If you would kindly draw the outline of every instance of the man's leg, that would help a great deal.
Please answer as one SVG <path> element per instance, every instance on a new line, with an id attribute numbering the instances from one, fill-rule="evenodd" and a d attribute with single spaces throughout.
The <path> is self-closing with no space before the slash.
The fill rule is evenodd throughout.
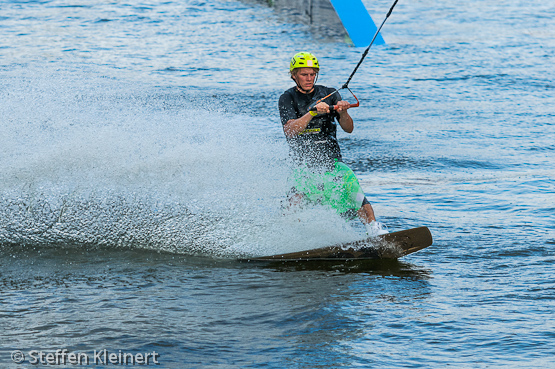
<path id="1" fill-rule="evenodd" d="M 365 202 L 358 211 L 357 213 L 359 217 L 364 224 L 370 224 L 371 222 L 376 220 L 375 217 L 373 209 L 370 203 L 369 202 Z"/>
<path id="2" fill-rule="evenodd" d="M 365 200 L 361 208 L 359 209 L 358 214 L 362 222 L 365 226 L 368 235 L 372 237 L 389 233 L 386 226 L 381 223 L 376 221 L 373 209 L 370 203 L 365 199 Z"/>
<path id="3" fill-rule="evenodd" d="M 299 207 L 304 203 L 305 199 L 303 194 L 299 193 L 291 193 L 288 198 L 288 208 L 295 207 L 293 208 L 297 208 Z"/>

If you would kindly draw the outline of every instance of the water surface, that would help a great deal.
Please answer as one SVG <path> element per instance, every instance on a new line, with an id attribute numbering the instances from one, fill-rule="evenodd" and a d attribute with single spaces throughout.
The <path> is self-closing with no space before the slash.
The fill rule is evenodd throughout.
<path id="1" fill-rule="evenodd" d="M 59 349 L 90 354 L 97 350 L 160 354 L 160 368 L 292 368 L 421 367 L 426 368 L 551 367 L 554 354 L 554 290 L 555 201 L 553 73 L 555 38 L 554 7 L 542 1 L 489 3 L 479 2 L 399 2 L 382 33 L 388 45 L 373 48 L 350 85 L 362 103 L 352 114 L 357 128 L 351 135 L 339 133 L 345 161 L 355 170 L 379 218 L 391 231 L 426 225 L 434 235 L 434 246 L 394 262 L 272 265 L 237 262 L 236 258 L 299 250 L 362 238 L 360 226 L 346 223 L 326 209 L 315 208 L 284 216 L 281 206 L 287 187 L 287 149 L 278 118 L 277 99 L 291 83 L 286 71 L 291 54 L 306 49 L 318 55 L 322 69 L 318 82 L 340 88 L 363 52 L 340 41 L 325 42 L 304 25 L 290 24 L 266 5 L 234 1 L 102 2 L 52 1 L 0 1 L 0 245 L 0 360 L 6 368 L 37 367 L 28 362 L 30 350 L 52 353 Z M 381 22 L 391 3 L 363 1 L 376 23 Z M 9 355 L 20 349 L 28 360 L 17 366 Z"/>

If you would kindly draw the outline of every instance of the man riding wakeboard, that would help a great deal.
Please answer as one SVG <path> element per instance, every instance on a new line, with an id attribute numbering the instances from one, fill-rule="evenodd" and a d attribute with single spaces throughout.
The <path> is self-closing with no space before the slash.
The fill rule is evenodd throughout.
<path id="1" fill-rule="evenodd" d="M 318 60 L 313 54 L 306 52 L 299 52 L 292 57 L 290 64 L 290 74 L 296 86 L 284 91 L 279 100 L 279 110 L 284 132 L 290 148 L 290 154 L 295 165 L 292 175 L 293 187 L 289 195 L 289 204 L 316 203 L 330 206 L 343 216 L 350 217 L 356 214 L 365 226 L 369 235 L 373 236 L 388 233 L 384 226 L 376 221 L 373 209 L 366 197 L 353 171 L 343 162 L 339 145 L 336 135 L 337 123 L 346 133 L 351 133 L 354 128 L 353 120 L 348 111 L 350 103 L 342 100 L 339 92 L 333 93 L 334 89 L 315 84 L 320 68 Z"/>

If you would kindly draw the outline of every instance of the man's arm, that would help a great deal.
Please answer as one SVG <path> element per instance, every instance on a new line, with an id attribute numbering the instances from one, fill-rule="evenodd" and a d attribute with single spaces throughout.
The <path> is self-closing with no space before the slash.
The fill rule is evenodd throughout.
<path id="1" fill-rule="evenodd" d="M 286 136 L 290 138 L 297 135 L 306 129 L 313 117 L 310 112 L 297 119 L 290 119 L 283 127 Z M 338 106 L 336 110 L 339 114 L 339 124 L 345 132 L 350 133 L 354 130 L 354 123 L 352 118 L 349 114 L 347 110 L 350 106 L 350 103 L 346 101 L 339 101 L 336 106 Z M 330 112 L 329 105 L 323 102 L 321 102 L 314 107 L 317 109 L 317 114 L 325 114 Z"/>
<path id="2" fill-rule="evenodd" d="M 346 101 L 339 101 L 336 106 L 337 106 L 336 110 L 339 114 L 339 123 L 341 127 L 345 132 L 350 133 L 354 130 L 354 123 L 352 118 L 349 114 L 347 110 L 350 106 L 350 103 Z"/>
<path id="3" fill-rule="evenodd" d="M 294 106 L 295 106 L 292 98 L 288 92 L 286 92 L 280 97 L 278 105 L 279 107 L 280 117 L 282 124 L 284 132 L 287 138 L 291 138 L 294 137 L 304 130 L 305 130 L 312 118 L 312 114 L 308 113 L 298 118 L 298 113 Z"/>
<path id="4" fill-rule="evenodd" d="M 312 119 L 313 117 L 310 112 L 297 119 L 292 119 L 288 121 L 283 127 L 286 137 L 290 138 L 294 137 L 304 131 Z"/>
<path id="5" fill-rule="evenodd" d="M 288 120 L 284 127 L 284 131 L 287 137 L 291 138 L 297 135 L 306 129 L 306 128 L 314 116 L 309 112 L 299 118 Z M 342 128 L 349 133 L 353 131 L 353 121 L 352 119 L 346 110 L 350 104 L 344 101 L 339 101 L 337 111 L 340 116 L 339 121 Z M 315 106 L 316 110 L 316 115 L 330 113 L 330 108 L 328 104 L 323 101 Z"/>

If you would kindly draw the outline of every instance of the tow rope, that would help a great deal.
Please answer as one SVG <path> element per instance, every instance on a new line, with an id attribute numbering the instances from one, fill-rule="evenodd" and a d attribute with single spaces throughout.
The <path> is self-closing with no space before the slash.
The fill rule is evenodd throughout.
<path id="1" fill-rule="evenodd" d="M 347 89 L 353 96 L 357 102 L 354 104 L 350 104 L 350 108 L 360 106 L 360 102 L 354 93 L 349 89 L 348 85 L 362 63 L 368 53 L 376 38 L 380 31 L 391 14 L 398 1 L 399 0 L 395 0 L 394 2 L 380 26 L 375 33 L 368 47 L 367 47 L 358 63 L 347 80 L 341 88 L 337 89 L 328 95 L 315 102 L 309 110 L 314 111 L 316 110 L 315 105 L 321 102 L 330 96 L 338 92 L 343 89 Z M 330 110 L 336 110 L 337 105 L 330 107 Z"/>

